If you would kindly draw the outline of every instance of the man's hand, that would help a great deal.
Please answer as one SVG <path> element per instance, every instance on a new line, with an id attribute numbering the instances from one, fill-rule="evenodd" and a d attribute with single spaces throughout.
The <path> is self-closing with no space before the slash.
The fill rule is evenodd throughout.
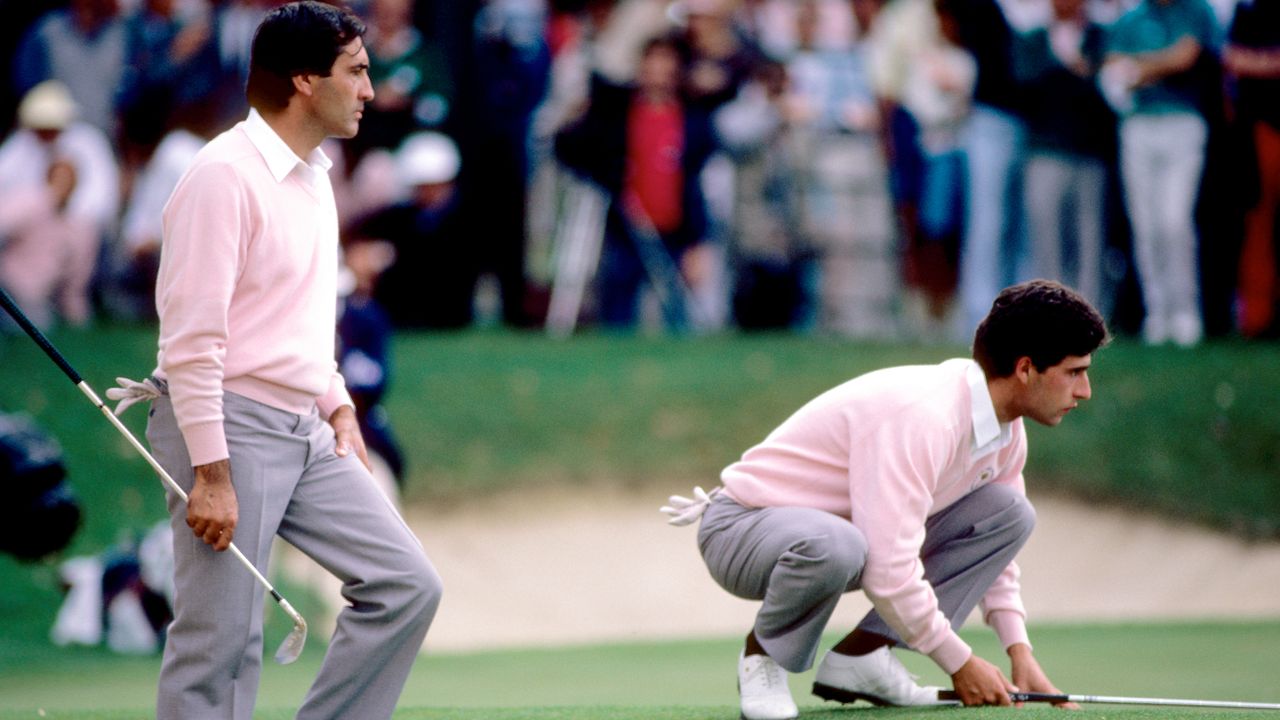
<path id="1" fill-rule="evenodd" d="M 1010 706 L 1012 703 L 1008 693 L 1019 689 L 1002 674 L 997 667 L 976 655 L 972 655 L 960 669 L 952 675 L 953 687 L 959 696 L 962 703 L 967 706 L 988 705 Z"/>
<path id="2" fill-rule="evenodd" d="M 354 451 L 366 468 L 372 471 L 372 468 L 353 407 L 344 404 L 334 411 L 329 418 L 329 422 L 334 429 L 336 438 L 336 454 L 343 457 Z"/>
<path id="3" fill-rule="evenodd" d="M 1031 648 L 1027 644 L 1018 643 L 1009 647 L 1008 652 L 1012 665 L 1012 678 L 1015 685 L 1023 691 L 1028 692 L 1055 694 L 1063 694 L 1048 679 L 1032 654 Z M 1055 703 L 1056 706 L 1068 709 L 1080 709 L 1076 703 Z"/>
<path id="4" fill-rule="evenodd" d="M 195 535 L 218 551 L 225 551 L 231 544 L 238 518 L 238 501 L 232 481 L 229 460 L 222 460 L 195 467 L 195 482 L 188 496 L 187 513 L 187 523 Z"/>

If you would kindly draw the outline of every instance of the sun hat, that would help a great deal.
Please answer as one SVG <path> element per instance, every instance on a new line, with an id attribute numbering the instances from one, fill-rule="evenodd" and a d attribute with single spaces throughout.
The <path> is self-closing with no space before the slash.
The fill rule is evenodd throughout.
<path id="1" fill-rule="evenodd" d="M 56 80 L 47 80 L 35 86 L 24 96 L 19 106 L 18 117 L 21 126 L 35 130 L 62 130 L 76 117 L 78 107 L 66 85 Z"/>
<path id="2" fill-rule="evenodd" d="M 459 172 L 461 160 L 457 146 L 449 137 L 440 133 L 427 131 L 413 134 L 404 141 L 397 153 L 396 159 L 398 173 L 402 182 L 407 186 L 444 183 L 454 180 Z"/>

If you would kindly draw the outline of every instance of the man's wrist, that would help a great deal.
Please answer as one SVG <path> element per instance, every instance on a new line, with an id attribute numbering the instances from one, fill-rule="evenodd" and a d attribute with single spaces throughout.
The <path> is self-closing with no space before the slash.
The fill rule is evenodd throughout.
<path id="1" fill-rule="evenodd" d="M 1033 657 L 1032 648 L 1027 643 L 1013 643 L 1006 650 L 1007 655 L 1015 662 L 1021 660 Z"/>
<path id="2" fill-rule="evenodd" d="M 231 479 L 229 459 L 224 459 L 193 467 L 196 481 L 211 484 L 215 484 L 229 483 Z"/>

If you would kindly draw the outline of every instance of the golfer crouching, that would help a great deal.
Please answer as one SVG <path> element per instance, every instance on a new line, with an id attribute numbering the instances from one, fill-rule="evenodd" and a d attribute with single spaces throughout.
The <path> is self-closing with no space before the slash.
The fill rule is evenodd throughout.
<path id="1" fill-rule="evenodd" d="M 875 608 L 824 656 L 817 670 L 813 693 L 828 700 L 898 706 L 938 704 L 938 687 L 919 687 L 890 649 L 901 645 L 929 656 L 952 678 L 954 688 L 965 705 L 1010 705 L 1010 690 L 1058 693 L 1035 659 L 1028 638 L 1015 557 L 1033 530 L 1035 513 L 1025 494 L 1022 472 L 1027 453 L 1023 416 L 1052 427 L 1091 393 L 1088 375 L 1092 353 L 1108 340 L 1103 319 L 1079 294 L 1055 282 L 1033 281 L 1004 289 L 976 331 L 972 359 L 952 359 L 937 365 L 896 367 L 864 374 L 817 396 L 721 473 L 722 487 L 693 500 L 674 496 L 665 511 L 677 525 L 701 518 L 698 544 L 713 579 L 737 597 L 763 601 L 738 663 L 741 715 L 749 720 L 779 720 L 798 716 L 786 675 L 811 668 L 825 627 L 842 593 L 861 589 Z M 977 604 L 1011 659 L 1011 681 L 994 665 L 975 654 L 955 632 Z"/>

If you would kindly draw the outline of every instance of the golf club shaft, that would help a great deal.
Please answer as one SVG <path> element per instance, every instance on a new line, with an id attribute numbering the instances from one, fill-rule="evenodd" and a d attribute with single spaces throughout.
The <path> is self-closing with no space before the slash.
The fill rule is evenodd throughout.
<path id="1" fill-rule="evenodd" d="M 168 488 L 176 494 L 186 503 L 189 498 L 186 493 L 118 418 L 114 414 L 41 331 L 34 326 L 5 290 L 0 287 L 0 305 L 94 405 L 146 460 Z M 301 616 L 280 594 L 266 578 L 232 542 L 228 549 L 252 574 L 257 581 L 266 589 L 285 612 L 298 624 L 306 624 Z"/>
<path id="2" fill-rule="evenodd" d="M 1174 706 L 1239 709 L 1280 710 L 1280 703 L 1274 703 L 1157 698 L 1088 695 L 1019 692 L 1010 692 L 1010 698 L 1013 702 L 1084 703 L 1159 706 Z M 939 700 L 960 700 L 959 695 L 951 690 L 939 691 Z"/>

